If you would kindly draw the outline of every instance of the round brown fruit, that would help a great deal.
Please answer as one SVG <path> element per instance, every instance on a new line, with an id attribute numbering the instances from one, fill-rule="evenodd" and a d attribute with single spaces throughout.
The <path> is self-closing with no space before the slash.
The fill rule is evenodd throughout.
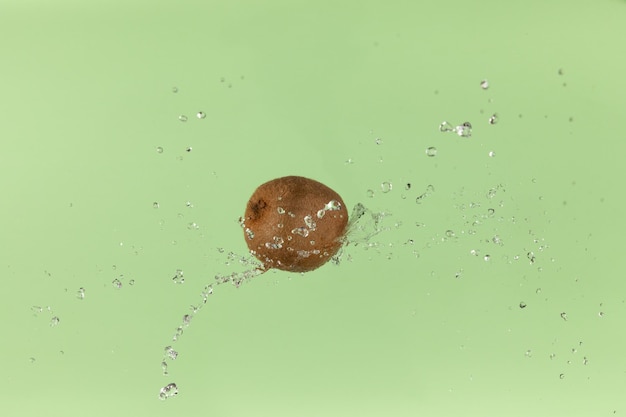
<path id="1" fill-rule="evenodd" d="M 265 270 L 273 268 L 294 272 L 305 272 L 313 270 L 321 266 L 334 256 L 342 246 L 348 220 L 347 210 L 341 197 L 330 188 L 314 180 L 297 176 L 288 176 L 266 182 L 257 188 L 248 202 L 244 216 L 241 221 L 246 241 L 251 253 L 261 261 Z"/>

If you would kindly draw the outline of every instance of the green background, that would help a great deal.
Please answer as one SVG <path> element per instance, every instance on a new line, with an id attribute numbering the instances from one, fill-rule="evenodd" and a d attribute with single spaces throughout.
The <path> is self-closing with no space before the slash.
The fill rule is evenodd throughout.
<path id="1" fill-rule="evenodd" d="M 0 5 L 0 125 L 2 321 L 0 412 L 3 416 L 384 416 L 609 416 L 626 414 L 625 304 L 623 211 L 626 7 L 625 1 L 335 1 L 91 1 L 3 1 Z M 359 202 L 383 216 L 381 234 L 346 246 L 341 262 L 303 275 L 271 271 L 238 288 L 220 284 L 176 343 L 171 337 L 214 276 L 246 269 L 237 261 L 247 250 L 238 220 L 252 191 L 264 181 L 289 174 L 311 177 L 337 190 L 350 208 Z M 473 124 L 471 139 L 438 131 L 441 122 Z M 164 377 L 161 362 L 169 344 L 180 353 Z M 160 402 L 159 389 L 174 381 L 180 394 Z M 171 280 L 179 268 L 185 275 L 182 285 Z M 426 156 L 428 146 L 437 148 L 436 156 Z M 497 112 L 498 124 L 487 122 Z"/>

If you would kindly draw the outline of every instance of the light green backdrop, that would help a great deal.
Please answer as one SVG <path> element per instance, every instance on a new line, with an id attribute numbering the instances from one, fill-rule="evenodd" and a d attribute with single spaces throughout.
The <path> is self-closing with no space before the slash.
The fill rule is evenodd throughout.
<path id="1" fill-rule="evenodd" d="M 4 0 L 0 5 L 0 171 L 1 177 L 0 256 L 3 278 L 0 410 L 2 416 L 362 416 L 609 416 L 626 414 L 625 306 L 623 216 L 626 2 L 617 0 L 583 1 L 297 1 L 57 2 Z M 219 285 L 176 343 L 171 339 L 214 276 L 244 269 L 236 260 L 247 252 L 238 220 L 254 187 L 270 179 L 291 174 L 313 177 L 337 190 L 351 207 L 360 202 L 376 213 L 385 213 L 382 232 L 368 241 L 346 247 L 342 262 L 300 276 L 272 271 L 240 287 Z M 441 122 L 473 124 L 471 138 L 438 131 Z M 164 347 L 171 345 L 179 354 L 162 374 Z M 160 388 L 176 382 L 180 394 L 160 402 Z M 177 270 L 183 270 L 184 283 L 173 283 Z"/>

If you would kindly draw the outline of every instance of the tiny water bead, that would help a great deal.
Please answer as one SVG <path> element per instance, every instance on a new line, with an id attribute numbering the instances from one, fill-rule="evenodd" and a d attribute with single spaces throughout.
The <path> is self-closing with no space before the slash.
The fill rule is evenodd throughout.
<path id="1" fill-rule="evenodd" d="M 451 132 L 455 130 L 454 126 L 452 126 L 449 122 L 445 121 L 444 121 L 440 124 L 439 129 L 442 132 Z"/>
<path id="2" fill-rule="evenodd" d="M 455 131 L 459 137 L 471 137 L 472 133 L 472 126 L 470 122 L 464 122 L 464 123 L 455 127 Z"/>
<path id="3" fill-rule="evenodd" d="M 164 400 L 165 400 L 174 396 L 178 394 L 178 388 L 176 384 L 174 383 L 169 383 L 169 384 L 160 389 L 159 395 L 159 399 Z"/>
<path id="4" fill-rule="evenodd" d="M 174 350 L 172 346 L 168 346 L 164 348 L 165 352 L 165 356 L 172 360 L 173 360 L 177 359 L 178 355 L 178 351 Z"/>
<path id="5" fill-rule="evenodd" d="M 426 188 L 425 192 L 415 198 L 417 199 L 415 200 L 417 204 L 422 204 L 425 199 L 434 193 L 435 190 L 433 185 L 428 185 Z"/>
<path id="6" fill-rule="evenodd" d="M 383 193 L 387 193 L 391 191 L 393 187 L 391 182 L 386 181 L 381 183 L 381 190 Z"/>
<path id="7" fill-rule="evenodd" d="M 472 126 L 470 122 L 465 122 L 459 125 L 455 126 L 444 120 L 439 126 L 439 130 L 442 132 L 455 132 L 458 136 L 468 138 L 472 136 Z"/>
<path id="8" fill-rule="evenodd" d="M 184 279 L 184 274 L 183 270 L 179 269 L 177 269 L 174 276 L 172 277 L 172 281 L 176 284 L 184 284 L 185 280 Z"/>
<path id="9" fill-rule="evenodd" d="M 293 272 L 306 272 L 316 269 L 324 264 L 334 256 L 342 246 L 348 221 L 347 209 L 340 195 L 325 185 L 314 180 L 297 176 L 287 176 L 266 182 L 257 188 L 248 201 L 244 215 L 240 220 L 246 241 L 251 253 L 263 263 L 263 271 L 273 268 Z"/>

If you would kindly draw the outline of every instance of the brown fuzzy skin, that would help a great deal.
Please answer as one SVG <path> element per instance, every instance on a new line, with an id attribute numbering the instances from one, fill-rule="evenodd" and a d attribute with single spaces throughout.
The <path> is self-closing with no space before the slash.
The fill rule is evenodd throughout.
<path id="1" fill-rule="evenodd" d="M 321 266 L 334 256 L 342 246 L 348 220 L 347 208 L 339 195 L 328 187 L 314 180 L 297 176 L 288 176 L 269 181 L 258 187 L 248 202 L 244 216 L 241 221 L 246 241 L 251 253 L 262 262 L 264 269 L 275 268 L 292 272 L 305 272 L 313 270 Z"/>

